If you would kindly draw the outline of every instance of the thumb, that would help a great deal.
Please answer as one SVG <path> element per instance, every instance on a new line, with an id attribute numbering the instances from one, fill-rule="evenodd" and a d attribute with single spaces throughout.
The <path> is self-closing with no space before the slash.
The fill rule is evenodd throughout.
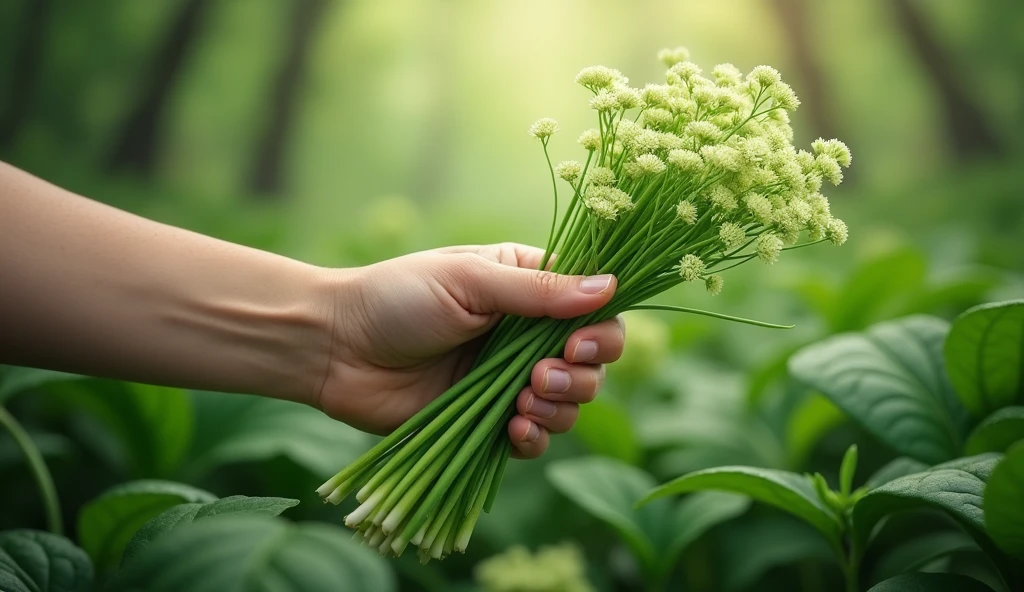
<path id="1" fill-rule="evenodd" d="M 471 286 L 467 286 L 467 291 L 471 296 L 471 305 L 476 313 L 502 313 L 530 317 L 572 318 L 594 311 L 610 301 L 617 285 L 615 276 L 609 274 L 590 276 L 574 276 L 492 263 L 475 266 L 475 272 L 472 276 Z"/>

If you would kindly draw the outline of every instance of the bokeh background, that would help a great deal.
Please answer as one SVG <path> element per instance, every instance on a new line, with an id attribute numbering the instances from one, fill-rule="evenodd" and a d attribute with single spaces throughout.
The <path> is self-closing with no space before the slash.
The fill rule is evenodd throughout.
<path id="1" fill-rule="evenodd" d="M 586 91 L 572 84 L 577 70 L 594 63 L 617 67 L 635 83 L 661 82 L 660 48 L 684 45 L 704 68 L 727 61 L 746 71 L 759 63 L 776 66 L 804 102 L 793 118 L 799 147 L 820 136 L 842 138 L 855 158 L 843 186 L 831 193 L 833 212 L 847 221 L 852 235 L 845 247 L 797 250 L 770 268 L 754 263 L 729 273 L 724 293 L 714 299 L 691 288 L 665 293 L 658 300 L 798 325 L 788 333 L 654 313 L 630 317 L 626 358 L 610 370 L 608 386 L 573 434 L 557 438 L 545 460 L 511 466 L 494 512 L 482 520 L 469 555 L 422 568 L 406 558 L 393 564 L 404 590 L 503 589 L 473 569 L 491 555 L 529 562 L 508 549 L 568 543 L 578 549 L 543 560 L 582 565 L 589 584 L 600 590 L 639 589 L 644 578 L 612 530 L 567 500 L 545 476 L 552 462 L 589 453 L 613 457 L 644 468 L 659 482 L 693 469 L 733 462 L 833 474 L 843 450 L 852 442 L 860 444 L 865 475 L 887 454 L 824 399 L 794 385 L 785 377 L 785 360 L 795 348 L 827 335 L 917 311 L 950 318 L 975 303 L 1024 295 L 1024 5 L 1015 0 L 813 2 L 809 0 L 474 2 L 467 0 L 174 0 L 146 1 L 6 0 L 0 4 L 0 159 L 82 194 L 158 220 L 323 265 L 350 266 L 446 244 L 509 241 L 543 244 L 550 215 L 549 180 L 539 147 L 525 130 L 539 116 L 558 118 L 563 131 L 552 140 L 553 158 L 580 158 L 576 135 L 593 124 Z M 352 456 L 329 439 L 298 454 L 285 443 L 264 453 L 231 457 L 215 472 L 161 469 L 106 454 L 59 412 L 37 401 L 15 408 L 39 420 L 68 510 L 127 477 L 175 475 L 222 494 L 282 495 L 303 500 L 292 517 L 340 523 L 343 511 L 317 507 L 310 488 Z M 718 526 L 685 552 L 672 584 L 690 590 L 744 590 L 786 581 L 805 590 L 832 590 L 838 572 L 812 540 L 779 513 L 761 508 L 751 518 Z M 0 527 L 37 525 L 42 520 L 22 468 L 9 458 L 2 464 Z M 194 459 L 195 439 L 182 443 L 181 467 Z M 203 400 L 188 407 L 201 433 Z"/>

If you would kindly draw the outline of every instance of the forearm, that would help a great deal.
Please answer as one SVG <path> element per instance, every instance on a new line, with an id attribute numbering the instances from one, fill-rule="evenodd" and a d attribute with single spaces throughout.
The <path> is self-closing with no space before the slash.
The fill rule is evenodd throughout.
<path id="1" fill-rule="evenodd" d="M 35 366 L 135 381 L 223 391 L 248 392 L 306 402 L 323 381 L 329 353 L 333 273 L 289 259 L 150 221 L 72 194 L 0 162 L 0 363 Z"/>

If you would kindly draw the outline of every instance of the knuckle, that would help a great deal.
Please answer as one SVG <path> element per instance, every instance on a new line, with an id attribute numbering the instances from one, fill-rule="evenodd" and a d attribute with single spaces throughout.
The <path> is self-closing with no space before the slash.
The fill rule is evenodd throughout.
<path id="1" fill-rule="evenodd" d="M 560 293 L 562 286 L 562 278 L 557 274 L 549 272 L 538 272 L 533 287 L 536 296 L 542 299 L 550 299 L 556 296 Z"/>

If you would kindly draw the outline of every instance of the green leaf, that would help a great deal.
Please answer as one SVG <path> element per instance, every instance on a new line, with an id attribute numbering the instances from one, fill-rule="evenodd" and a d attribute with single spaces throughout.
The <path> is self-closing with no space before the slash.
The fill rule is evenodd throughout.
<path id="1" fill-rule="evenodd" d="M 846 421 L 846 416 L 832 401 L 818 393 L 813 393 L 801 402 L 788 416 L 785 429 L 786 439 L 786 446 L 790 462 L 789 466 L 802 466 L 819 441 L 832 430 Z"/>
<path id="2" fill-rule="evenodd" d="M 187 392 L 179 389 L 103 380 L 94 380 L 59 385 L 53 389 L 68 401 L 93 417 L 113 433 L 120 444 L 119 453 L 125 470 L 137 477 L 166 477 L 175 474 L 186 455 L 193 432 L 193 409 Z"/>
<path id="3" fill-rule="evenodd" d="M 869 592 L 992 592 L 992 589 L 975 579 L 963 575 L 942 573 L 911 573 L 897 576 L 884 581 L 870 588 Z"/>
<path id="4" fill-rule="evenodd" d="M 805 523 L 785 514 L 771 514 L 752 519 L 733 522 L 724 526 L 715 541 L 720 552 L 715 555 L 721 557 L 722 567 L 715 572 L 721 574 L 721 584 L 714 589 L 729 592 L 747 590 L 759 590 L 753 586 L 762 579 L 767 572 L 776 567 L 804 562 L 831 564 L 835 560 L 834 552 L 817 531 Z"/>
<path id="5" fill-rule="evenodd" d="M 991 453 L 972 457 L 963 458 L 936 466 L 926 471 L 898 478 L 869 492 L 857 502 L 852 512 L 853 534 L 860 548 L 865 548 L 876 526 L 890 514 L 906 510 L 923 509 L 937 510 L 944 513 L 956 521 L 981 547 L 1008 581 L 1012 581 L 1015 577 L 1015 570 L 1006 556 L 994 545 L 986 534 L 984 516 L 982 509 L 982 496 L 987 482 L 1001 455 Z"/>
<path id="6" fill-rule="evenodd" d="M 577 438 L 581 440 L 590 452 L 618 459 L 631 464 L 637 463 L 641 455 L 641 449 L 628 413 L 621 405 L 609 399 L 599 399 L 580 408 L 579 418 L 571 433 Z"/>
<path id="7" fill-rule="evenodd" d="M 691 496 L 676 505 L 665 499 L 636 510 L 635 504 L 655 483 L 653 477 L 640 469 L 609 458 L 595 456 L 557 461 L 548 466 L 546 472 L 548 478 L 559 491 L 586 511 L 611 526 L 631 549 L 649 574 L 656 579 L 668 573 L 673 567 L 678 556 L 686 547 L 713 526 L 741 514 L 748 506 L 747 500 L 723 494 L 707 494 Z"/>
<path id="8" fill-rule="evenodd" d="M 865 486 L 868 490 L 874 489 L 895 479 L 924 471 L 928 469 L 928 465 L 916 460 L 905 457 L 898 457 L 880 468 L 866 481 Z"/>
<path id="9" fill-rule="evenodd" d="M 85 378 L 83 376 L 48 370 L 24 367 L 0 365 L 0 404 L 21 392 L 51 383 L 63 382 Z"/>
<path id="10" fill-rule="evenodd" d="M 810 480 L 805 476 L 785 471 L 750 467 L 734 466 L 713 468 L 684 475 L 649 492 L 639 503 L 643 505 L 666 496 L 705 490 L 718 490 L 742 494 L 790 513 L 807 522 L 823 533 L 830 542 L 838 544 L 841 531 L 841 523 L 818 497 Z"/>
<path id="11" fill-rule="evenodd" d="M 294 524 L 277 517 L 235 515 L 213 517 L 175 529 L 155 541 L 125 565 L 109 588 L 111 592 L 180 592 L 184 590 L 191 592 L 253 592 L 269 590 L 355 592 L 393 592 L 397 587 L 391 568 L 385 560 L 352 540 L 350 532 L 335 526 L 319 523 Z"/>
<path id="12" fill-rule="evenodd" d="M 826 395 L 866 430 L 901 454 L 931 465 L 958 457 L 969 415 L 956 398 L 946 377 L 941 350 L 949 325 L 940 319 L 924 316 L 913 316 L 895 321 L 876 325 L 864 332 L 839 335 L 802 349 L 791 358 L 789 368 L 794 377 Z"/>
<path id="13" fill-rule="evenodd" d="M 984 494 L 984 516 L 989 534 L 999 547 L 1005 551 L 1020 558 L 1024 558 L 1024 444 L 1018 444 L 1012 448 L 996 467 L 988 481 Z"/>
<path id="14" fill-rule="evenodd" d="M 93 560 L 100 573 L 112 571 L 119 564 L 125 547 L 142 526 L 165 510 L 176 505 L 191 502 L 208 502 L 217 499 L 213 494 L 179 483 L 146 480 L 130 482 L 112 488 L 84 506 L 78 516 L 78 532 L 81 545 Z"/>
<path id="15" fill-rule="evenodd" d="M 1024 407 L 1017 406 L 1015 407 L 1006 407 L 995 412 L 976 426 L 969 436 L 965 448 L 966 454 L 975 455 L 987 452 L 1004 452 L 1017 441 L 1024 440 Z"/>
<path id="16" fill-rule="evenodd" d="M 90 592 L 93 587 L 94 574 L 92 565 L 86 553 L 64 537 L 47 532 L 30 530 L 12 530 L 0 533 L 0 590 L 7 592 Z"/>
<path id="17" fill-rule="evenodd" d="M 320 478 L 336 474 L 339 466 L 343 466 L 355 459 L 371 445 L 373 437 L 332 419 L 314 408 L 302 404 L 256 396 L 203 392 L 193 392 L 193 399 L 196 410 L 196 434 L 191 455 L 194 460 L 193 470 L 200 473 L 228 463 L 264 460 L 283 455 Z"/>
<path id="18" fill-rule="evenodd" d="M 1024 401 L 1024 299 L 980 305 L 968 310 L 955 320 L 945 345 L 945 356 L 950 379 L 965 406 L 978 416 L 989 414 L 1003 407 Z"/>
<path id="19" fill-rule="evenodd" d="M 887 552 L 878 562 L 873 572 L 876 580 L 883 580 L 907 572 L 915 571 L 941 558 L 956 553 L 965 551 L 978 550 L 977 544 L 963 532 L 955 530 L 935 532 L 912 539 L 897 546 Z"/>
<path id="20" fill-rule="evenodd" d="M 129 561 L 157 538 L 176 528 L 208 517 L 232 514 L 240 514 L 277 516 L 287 509 L 298 505 L 299 501 L 294 499 L 266 497 L 231 496 L 204 503 L 187 503 L 173 506 L 150 520 L 136 531 L 124 551 L 122 564 Z"/>
<path id="21" fill-rule="evenodd" d="M 845 453 L 841 463 L 840 472 L 840 491 L 843 496 L 848 496 L 853 490 L 853 484 L 857 466 L 858 450 L 856 445 L 851 445 Z"/>

